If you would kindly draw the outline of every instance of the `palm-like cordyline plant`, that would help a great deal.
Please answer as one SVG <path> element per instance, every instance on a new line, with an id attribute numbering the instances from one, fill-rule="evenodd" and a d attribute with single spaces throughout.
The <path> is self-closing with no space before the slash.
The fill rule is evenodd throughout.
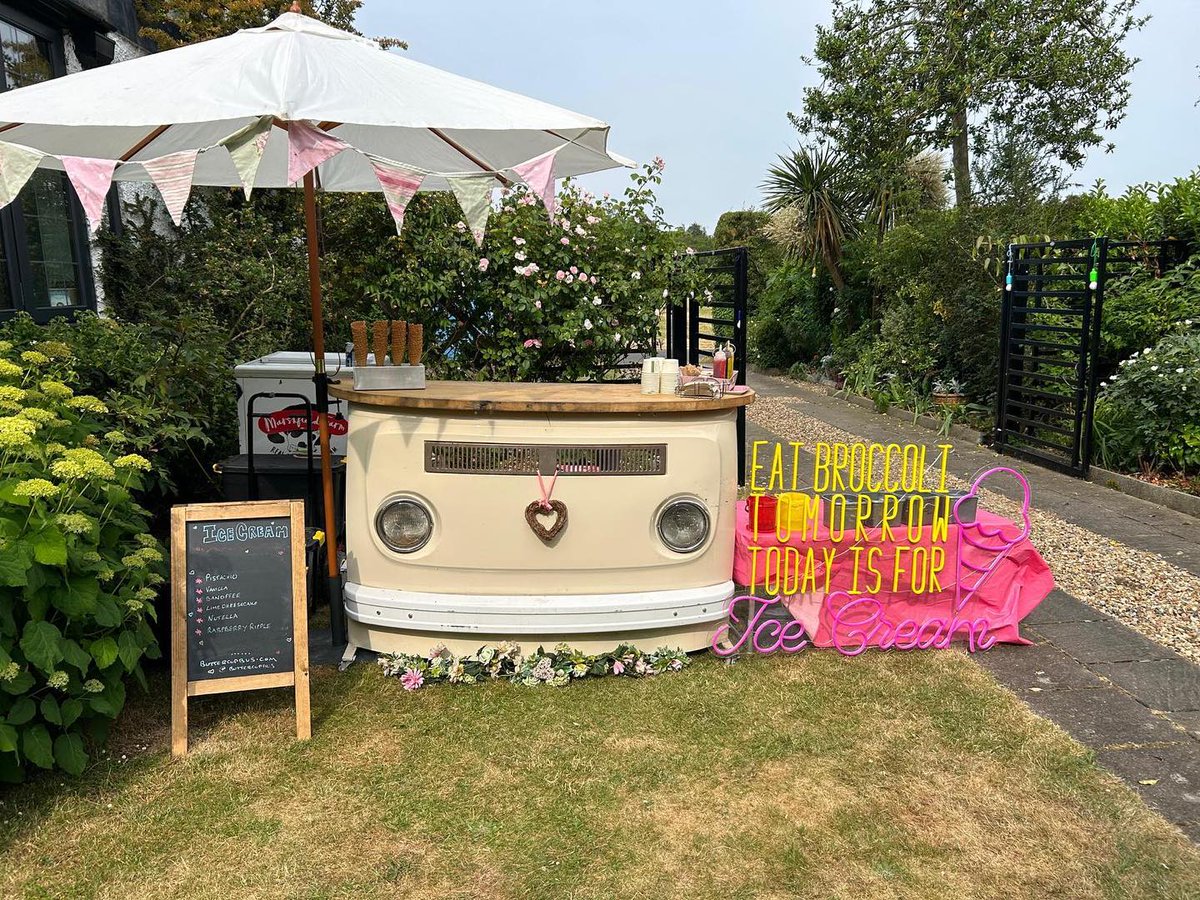
<path id="1" fill-rule="evenodd" d="M 779 164 L 771 167 L 762 185 L 767 210 L 780 216 L 780 223 L 789 234 L 784 242 L 789 251 L 802 258 L 822 263 L 828 271 L 837 289 L 845 287 L 840 268 L 845 241 L 857 234 L 863 203 L 862 195 L 854 184 L 848 164 L 842 156 L 826 147 L 806 147 L 778 157 Z"/>

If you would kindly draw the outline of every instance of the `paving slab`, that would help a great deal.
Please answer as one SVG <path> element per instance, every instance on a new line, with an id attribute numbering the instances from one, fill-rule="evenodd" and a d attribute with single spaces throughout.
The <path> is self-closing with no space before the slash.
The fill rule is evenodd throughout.
<path id="1" fill-rule="evenodd" d="M 1042 624 L 1037 626 L 1037 630 L 1053 644 L 1086 664 L 1180 658 L 1175 652 L 1118 623 L 1117 622 L 1073 622 Z"/>
<path id="2" fill-rule="evenodd" d="M 1159 742 L 1179 741 L 1181 734 L 1166 721 L 1155 716 L 1135 699 L 1115 687 L 1101 687 L 1087 690 L 1024 692 L 1021 697 L 1038 713 L 1054 721 L 1082 743 L 1094 749 Z"/>
<path id="3" fill-rule="evenodd" d="M 1200 668 L 1184 658 L 1130 662 L 1098 663 L 1093 665 L 1092 669 L 1136 697 L 1143 703 L 1153 709 L 1172 712 L 1200 712 Z"/>
<path id="4" fill-rule="evenodd" d="M 1115 772 L 1134 788 L 1150 806 L 1158 811 L 1171 822 L 1183 825 L 1200 825 L 1200 744 L 1191 741 L 1163 747 L 1102 751 L 1097 755 L 1101 764 Z"/>
<path id="5" fill-rule="evenodd" d="M 1111 618 L 1061 590 L 1056 588 L 1033 610 L 1022 621 L 1022 626 L 1026 623 L 1033 625 L 1054 624 L 1068 622 L 1087 622 L 1098 621 L 1111 622 Z"/>
<path id="6" fill-rule="evenodd" d="M 1166 718 L 1187 730 L 1190 735 L 1200 742 L 1200 712 L 1175 712 L 1167 714 Z"/>
<path id="7" fill-rule="evenodd" d="M 990 650 L 973 654 L 972 658 L 1002 683 L 1022 696 L 1028 692 L 1037 693 L 1046 691 L 1075 690 L 1104 687 L 1104 682 L 1068 654 L 1048 644 L 1036 644 L 1032 646 L 998 645 Z"/>

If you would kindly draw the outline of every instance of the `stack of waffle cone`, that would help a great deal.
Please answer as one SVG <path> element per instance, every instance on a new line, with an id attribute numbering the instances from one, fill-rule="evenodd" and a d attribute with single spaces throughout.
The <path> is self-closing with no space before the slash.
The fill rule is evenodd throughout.
<path id="1" fill-rule="evenodd" d="M 410 323 L 408 327 L 407 343 L 408 349 L 408 360 L 410 364 L 415 365 L 420 364 L 423 354 L 423 325 L 414 323 Z"/>
<path id="2" fill-rule="evenodd" d="M 391 320 L 391 346 L 392 350 L 391 361 L 393 366 L 401 365 L 404 361 L 407 343 L 408 328 L 405 320 Z"/>
<path id="3" fill-rule="evenodd" d="M 368 359 L 367 325 L 365 321 L 352 321 L 351 326 L 351 333 L 353 342 L 354 362 L 356 367 L 366 367 Z"/>

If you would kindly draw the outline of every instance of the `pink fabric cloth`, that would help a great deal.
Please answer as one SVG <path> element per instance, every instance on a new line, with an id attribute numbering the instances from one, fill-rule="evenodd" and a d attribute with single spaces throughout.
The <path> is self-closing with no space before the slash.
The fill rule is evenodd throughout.
<path id="1" fill-rule="evenodd" d="M 116 160 L 66 156 L 59 156 L 60 159 L 85 212 L 90 233 L 95 234 L 101 223 L 105 205 L 105 199 L 112 182 L 113 174 L 118 163 Z"/>
<path id="2" fill-rule="evenodd" d="M 310 171 L 344 150 L 348 149 L 349 145 L 308 122 L 294 121 L 288 124 L 289 150 L 288 180 L 291 185 L 297 183 Z"/>
<path id="3" fill-rule="evenodd" d="M 397 234 L 401 233 L 407 205 L 419 190 L 423 180 L 422 176 L 378 159 L 369 159 L 379 182 L 389 209 L 394 218 Z"/>
<path id="4" fill-rule="evenodd" d="M 556 196 L 554 188 L 554 161 L 560 147 L 555 149 L 526 162 L 513 167 L 513 170 L 543 202 L 550 216 L 554 217 L 556 205 Z"/>
<path id="5" fill-rule="evenodd" d="M 839 544 L 832 541 L 823 523 L 803 541 L 798 530 L 782 543 L 774 531 L 761 530 L 755 542 L 745 501 L 738 501 L 733 578 L 738 585 L 750 585 L 752 544 L 765 549 L 758 552 L 756 574 L 759 589 L 765 580 L 774 585 L 776 564 L 767 565 L 766 547 L 795 548 L 799 553 L 802 574 L 807 549 L 814 548 L 816 561 L 824 560 L 822 550 L 835 552 L 829 594 L 842 591 L 850 595 L 826 598 L 824 566 L 818 565 L 817 591 L 780 598 L 802 625 L 815 647 L 888 646 L 892 638 L 909 641 L 923 628 L 930 637 L 941 622 L 952 626 L 956 638 L 966 637 L 970 623 L 983 618 L 988 623 L 987 634 L 1001 642 L 1028 644 L 1019 634 L 1019 623 L 1056 586 L 1048 565 L 1027 539 L 1018 542 L 972 596 L 966 591 L 962 608 L 955 610 L 955 582 L 958 570 L 958 526 L 951 521 L 946 539 L 935 542 L 945 553 L 945 565 L 938 577 L 940 591 L 913 595 L 902 582 L 896 592 L 888 578 L 899 546 L 907 545 L 902 528 L 896 529 L 898 540 L 880 540 L 880 528 L 866 529 L 866 540 L 860 541 L 864 557 L 870 548 L 880 548 L 874 564 L 884 573 L 884 582 L 878 591 L 867 593 L 872 581 L 860 560 L 858 594 L 851 594 L 854 563 L 849 549 L 856 544 L 850 530 Z M 980 508 L 977 521 L 988 527 L 1003 527 L 1005 535 L 1018 535 L 1022 528 Z M 995 557 L 976 547 L 964 545 L 963 558 L 977 566 L 987 566 Z M 847 608 L 840 622 L 835 622 L 835 610 L 861 597 L 873 597 L 880 605 L 866 601 Z M 930 526 L 912 546 L 935 547 Z M 895 626 L 906 623 L 898 635 Z M 975 584 L 973 576 L 963 584 Z"/>
<path id="6" fill-rule="evenodd" d="M 165 205 L 173 221 L 177 226 L 181 225 L 183 212 L 191 192 L 198 151 L 191 149 L 148 160 L 141 163 L 159 190 Z"/>

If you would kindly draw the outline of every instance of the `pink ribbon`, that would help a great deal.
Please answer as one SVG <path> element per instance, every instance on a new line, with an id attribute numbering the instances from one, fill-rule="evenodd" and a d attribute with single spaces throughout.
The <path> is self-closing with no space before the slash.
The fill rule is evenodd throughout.
<path id="1" fill-rule="evenodd" d="M 540 503 L 542 509 L 549 512 L 551 508 L 550 502 L 551 498 L 559 471 L 559 467 L 556 465 L 550 484 L 549 490 L 547 490 L 543 481 L 541 472 L 538 470 L 537 477 L 540 492 L 542 496 Z"/>

